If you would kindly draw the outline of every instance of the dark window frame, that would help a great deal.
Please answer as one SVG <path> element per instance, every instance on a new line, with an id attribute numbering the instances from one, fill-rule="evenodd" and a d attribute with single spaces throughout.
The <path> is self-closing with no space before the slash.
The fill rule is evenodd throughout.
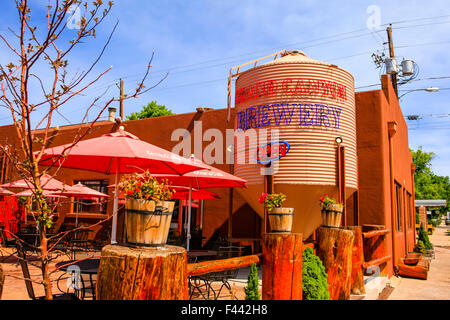
<path id="1" fill-rule="evenodd" d="M 412 194 L 407 191 L 406 191 L 407 209 L 407 224 L 410 230 L 411 229 L 415 227 L 415 216 L 412 215 L 415 213 L 412 209 Z"/>
<path id="2" fill-rule="evenodd" d="M 395 210 L 396 216 L 396 225 L 397 223 L 396 229 L 399 233 L 403 231 L 403 219 L 402 221 L 403 215 L 403 207 L 402 198 L 403 194 L 402 191 L 402 187 L 399 183 L 395 181 L 395 192 L 396 206 Z"/>

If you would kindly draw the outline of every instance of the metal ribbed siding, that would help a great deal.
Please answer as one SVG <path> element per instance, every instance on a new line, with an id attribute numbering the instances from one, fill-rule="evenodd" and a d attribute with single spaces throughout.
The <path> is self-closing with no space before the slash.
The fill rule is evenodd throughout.
<path id="1" fill-rule="evenodd" d="M 357 189 L 357 166 L 354 82 L 352 75 L 343 69 L 313 60 L 306 62 L 301 55 L 297 63 L 291 56 L 288 62 L 283 62 L 283 58 L 249 70 L 240 75 L 236 81 L 236 92 L 240 89 L 264 80 L 270 80 L 281 81 L 287 78 L 298 79 L 315 79 L 332 81 L 346 86 L 347 100 L 325 96 L 297 95 L 284 95 L 280 93 L 270 96 L 263 96 L 246 102 L 240 103 L 235 106 L 236 113 L 251 107 L 256 107 L 263 104 L 286 103 L 316 103 L 335 106 L 342 108 L 339 129 L 314 126 L 295 125 L 300 121 L 298 112 L 295 112 L 290 125 L 272 125 L 268 127 L 256 128 L 256 131 L 266 128 L 277 128 L 280 132 L 279 138 L 290 143 L 291 148 L 288 154 L 279 161 L 279 170 L 274 179 L 275 184 L 281 183 L 311 185 L 336 185 L 336 146 L 335 139 L 338 135 L 343 137 L 343 144 L 346 148 L 345 155 L 346 187 Z M 247 180 L 249 185 L 263 183 L 263 178 L 260 174 L 260 164 L 235 164 L 235 174 Z M 253 157 L 255 150 L 249 150 L 247 146 L 236 144 L 237 153 L 244 151 L 247 156 Z"/>

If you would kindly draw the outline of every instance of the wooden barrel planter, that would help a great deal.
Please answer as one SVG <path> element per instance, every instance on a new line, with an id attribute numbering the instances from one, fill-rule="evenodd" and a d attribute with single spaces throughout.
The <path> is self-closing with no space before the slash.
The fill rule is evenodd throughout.
<path id="1" fill-rule="evenodd" d="M 275 208 L 268 212 L 268 216 L 270 227 L 270 232 L 275 233 L 290 233 L 292 229 L 293 217 L 294 212 L 294 208 L 288 208 L 282 207 L 280 208 Z"/>
<path id="2" fill-rule="evenodd" d="M 341 220 L 342 216 L 343 208 L 339 206 L 331 206 L 323 208 L 322 208 L 321 212 L 322 216 L 322 226 L 326 227 L 339 228 L 341 224 Z"/>
<path id="3" fill-rule="evenodd" d="M 158 201 L 138 199 L 126 199 L 125 208 L 126 217 L 125 220 L 125 229 L 126 233 L 125 238 L 125 242 L 131 244 L 141 246 L 163 246 L 166 244 L 171 222 L 175 201 Z"/>

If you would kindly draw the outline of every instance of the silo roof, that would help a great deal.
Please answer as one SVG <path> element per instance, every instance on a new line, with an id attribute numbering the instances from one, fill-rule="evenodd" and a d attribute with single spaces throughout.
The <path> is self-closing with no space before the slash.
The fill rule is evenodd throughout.
<path id="1" fill-rule="evenodd" d="M 274 64 L 291 63 L 302 63 L 317 64 L 322 65 L 331 66 L 331 64 L 310 58 L 304 52 L 300 50 L 295 50 L 291 51 L 287 51 L 279 58 L 268 62 L 260 66 L 266 66 Z"/>
<path id="2" fill-rule="evenodd" d="M 239 76 L 260 68 L 269 67 L 274 65 L 287 64 L 307 64 L 320 65 L 333 68 L 336 68 L 345 72 L 349 74 L 353 79 L 353 75 L 347 70 L 336 65 L 317 60 L 313 59 L 306 55 L 303 51 L 299 50 L 294 50 L 290 51 L 285 51 L 285 53 L 281 53 L 281 57 L 263 64 L 254 67 L 244 71 Z"/>

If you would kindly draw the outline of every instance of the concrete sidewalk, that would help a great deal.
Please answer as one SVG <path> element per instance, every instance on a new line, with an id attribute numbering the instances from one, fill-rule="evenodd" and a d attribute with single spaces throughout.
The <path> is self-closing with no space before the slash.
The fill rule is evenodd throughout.
<path id="1" fill-rule="evenodd" d="M 430 269 L 428 275 L 428 279 L 424 280 L 408 278 L 399 278 L 393 277 L 389 280 L 394 289 L 387 300 L 450 300 L 450 226 L 441 225 L 436 228 L 433 234 L 429 236 L 432 243 L 435 249 L 435 259 L 431 261 Z"/>

